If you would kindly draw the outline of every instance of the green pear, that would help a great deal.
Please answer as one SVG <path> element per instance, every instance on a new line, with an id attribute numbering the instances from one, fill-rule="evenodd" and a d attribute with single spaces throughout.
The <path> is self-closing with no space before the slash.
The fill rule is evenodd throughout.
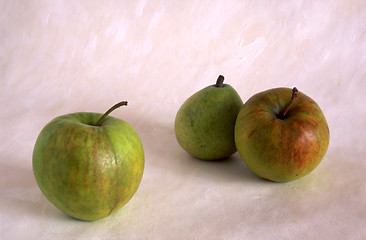
<path id="1" fill-rule="evenodd" d="M 178 142 L 182 148 L 194 157 L 205 160 L 214 160 L 226 158 L 236 152 L 234 133 L 235 124 L 238 113 L 243 105 L 243 101 L 233 87 L 224 83 L 224 77 L 220 75 L 217 80 L 216 84 L 207 87 L 195 93 L 185 101 L 178 111 L 175 120 L 175 134 Z"/>

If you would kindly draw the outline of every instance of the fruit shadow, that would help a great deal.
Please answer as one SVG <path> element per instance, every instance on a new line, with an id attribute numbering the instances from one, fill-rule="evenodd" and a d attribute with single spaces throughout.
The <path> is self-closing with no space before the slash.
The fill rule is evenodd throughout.
<path id="1" fill-rule="evenodd" d="M 237 152 L 230 157 L 217 160 L 202 160 L 191 156 L 185 152 L 180 153 L 176 154 L 180 162 L 181 167 L 179 168 L 177 172 L 185 177 L 189 173 L 195 177 L 211 179 L 217 182 L 239 182 L 248 183 L 259 182 L 263 182 L 264 180 L 259 178 L 252 173 L 241 159 Z M 178 148 L 177 151 L 183 151 Z"/>
<path id="2" fill-rule="evenodd" d="M 152 121 L 144 123 L 144 129 L 149 129 L 147 132 L 142 130 L 140 135 L 145 151 L 145 171 L 147 175 L 149 170 L 157 169 L 160 171 L 173 173 L 180 177 L 195 177 L 211 179 L 215 181 L 222 181 L 231 182 L 235 181 L 248 182 L 263 182 L 264 180 L 259 178 L 252 173 L 241 159 L 238 152 L 227 158 L 213 161 L 201 160 L 191 156 L 180 147 L 175 137 L 173 123 L 170 124 Z"/>
<path id="3" fill-rule="evenodd" d="M 25 168 L 18 166 L 0 163 L 0 165 L 2 180 L 0 184 L 0 189 L 2 193 L 0 200 L 1 205 L 6 215 L 14 219 L 26 216 L 32 219 L 48 218 L 61 219 L 66 219 L 68 218 L 57 209 L 47 200 L 39 189 L 37 184 L 34 178 L 33 173 L 31 168 Z"/>
<path id="4" fill-rule="evenodd" d="M 95 221 L 86 221 L 77 219 L 69 216 L 63 213 L 52 204 L 43 194 L 40 190 L 34 177 L 31 167 L 27 168 L 8 165 L 0 162 L 0 171 L 2 179 L 0 183 L 0 190 L 1 194 L 0 199 L 0 208 L 3 215 L 12 223 L 17 222 L 24 225 L 26 221 L 28 225 L 37 224 L 37 228 L 42 228 L 46 230 L 53 224 L 57 222 L 57 226 L 64 226 L 63 231 L 72 231 L 76 224 L 80 227 L 80 231 L 84 231 L 84 228 L 91 232 L 91 226 L 94 231 L 103 230 L 112 221 L 116 221 L 117 225 L 122 222 L 115 219 L 122 216 L 126 219 L 122 211 L 118 214 L 114 214 L 105 218 Z M 13 232 L 19 230 L 17 225 L 10 225 L 6 228 L 8 232 Z M 70 223 L 72 225 L 62 225 Z"/>

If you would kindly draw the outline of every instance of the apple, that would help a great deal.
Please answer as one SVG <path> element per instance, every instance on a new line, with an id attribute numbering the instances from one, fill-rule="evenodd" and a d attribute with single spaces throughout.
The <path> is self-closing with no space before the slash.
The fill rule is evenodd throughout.
<path id="1" fill-rule="evenodd" d="M 39 134 L 34 147 L 32 164 L 35 178 L 40 189 L 47 199 L 61 211 L 70 216 L 81 220 L 92 221 L 106 217 L 117 211 L 129 201 L 137 190 L 141 181 L 144 169 L 144 153 L 141 141 L 137 133 L 132 126 L 125 121 L 109 116 L 110 112 L 119 107 L 128 104 L 124 101 L 115 105 L 104 114 L 85 112 L 73 113 L 57 117 L 48 123 Z"/>
<path id="2" fill-rule="evenodd" d="M 328 148 L 330 132 L 325 116 L 316 102 L 308 96 L 294 88 L 276 88 L 258 93 L 253 96 L 244 104 L 237 117 L 235 128 L 235 143 L 238 150 L 239 154 L 251 171 L 262 178 L 277 182 L 288 182 L 302 177 L 308 174 L 316 168 L 323 158 Z"/>

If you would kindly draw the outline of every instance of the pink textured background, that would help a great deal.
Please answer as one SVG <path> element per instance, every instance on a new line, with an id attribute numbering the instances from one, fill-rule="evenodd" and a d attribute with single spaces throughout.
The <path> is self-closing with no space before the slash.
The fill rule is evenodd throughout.
<path id="1" fill-rule="evenodd" d="M 78 1 L 58 0 L 50 1 L 0 0 L 0 224 L 0 239 L 366 239 L 366 189 L 365 184 L 366 160 L 366 2 L 362 0 L 306 1 L 244 1 L 198 0 Z M 176 112 L 185 99 L 202 88 L 214 83 L 220 73 L 238 92 L 244 101 L 257 92 L 279 86 L 296 87 L 317 101 L 327 118 L 331 132 L 331 140 L 327 154 L 317 169 L 300 180 L 284 184 L 277 184 L 260 180 L 251 173 L 237 154 L 223 162 L 203 162 L 191 158 L 177 144 L 173 130 L 174 119 Z M 34 143 L 43 126 L 57 115 L 80 111 L 103 112 L 119 100 L 129 100 L 129 106 L 115 111 L 111 115 L 124 119 L 136 128 L 142 140 L 146 155 L 145 172 L 139 190 L 129 203 L 113 216 L 96 222 L 88 223 L 68 218 L 47 201 L 40 191 L 33 177 L 31 160 Z"/>

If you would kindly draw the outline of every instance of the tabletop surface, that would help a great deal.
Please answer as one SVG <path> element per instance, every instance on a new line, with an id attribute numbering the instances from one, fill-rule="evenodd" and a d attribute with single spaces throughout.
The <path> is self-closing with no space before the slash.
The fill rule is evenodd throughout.
<path id="1" fill-rule="evenodd" d="M 366 2 L 362 0 L 314 1 L 223 1 L 216 0 L 168 1 L 58 1 L 0 1 L 0 101 L 2 108 L 0 112 L 0 239 L 366 239 L 366 189 L 365 185 L 366 167 L 366 105 Z M 296 87 L 318 103 L 327 119 L 330 130 L 330 144 L 324 159 L 313 172 L 298 180 L 286 183 L 275 183 L 261 179 L 252 173 L 237 153 L 222 161 L 203 161 L 193 158 L 180 147 L 174 135 L 174 119 L 179 108 L 188 97 L 199 90 L 214 83 L 219 74 L 225 75 L 225 82 L 233 86 L 245 102 L 256 93 L 276 87 Z M 35 142 L 42 128 L 56 116 L 73 112 L 104 112 L 115 103 L 127 99 L 128 106 L 115 110 L 111 115 L 129 122 L 139 134 L 145 151 L 145 168 L 141 184 L 132 199 L 115 214 L 95 222 L 80 221 L 66 216 L 49 202 L 40 191 L 32 172 L 32 154 Z"/>

